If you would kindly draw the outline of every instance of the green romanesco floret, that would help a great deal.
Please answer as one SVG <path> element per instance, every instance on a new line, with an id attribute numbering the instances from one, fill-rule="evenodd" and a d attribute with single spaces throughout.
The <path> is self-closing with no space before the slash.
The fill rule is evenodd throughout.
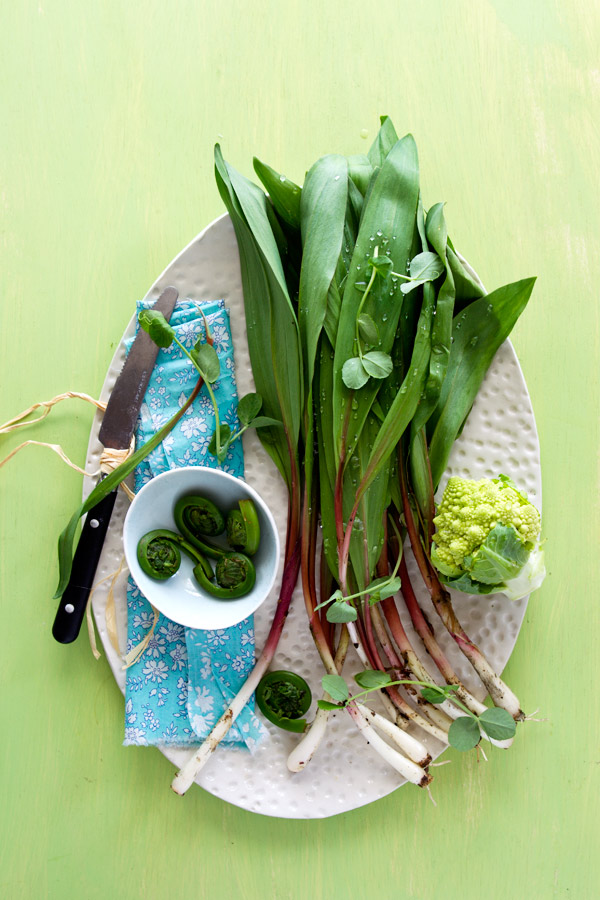
<path id="1" fill-rule="evenodd" d="M 505 475 L 496 479 L 484 479 L 477 481 L 456 477 L 450 477 L 434 521 L 436 532 L 433 537 L 436 567 L 447 576 L 459 576 L 465 569 L 465 559 L 476 553 L 492 529 L 497 525 L 512 526 L 523 545 L 533 546 L 539 537 L 541 524 L 539 512 Z"/>

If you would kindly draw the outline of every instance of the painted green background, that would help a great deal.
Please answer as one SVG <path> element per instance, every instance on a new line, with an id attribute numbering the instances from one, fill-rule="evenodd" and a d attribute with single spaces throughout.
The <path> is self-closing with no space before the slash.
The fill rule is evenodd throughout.
<path id="1" fill-rule="evenodd" d="M 206 0 L 162 2 L 6 0 L 1 4 L 0 61 L 3 131 L 0 165 L 0 270 L 2 281 L 0 352 L 0 423 L 34 401 L 74 388 L 97 396 L 113 351 L 134 306 L 169 260 L 222 209 L 212 176 L 212 146 L 218 138 L 232 163 L 249 173 L 253 152 L 295 179 L 324 151 L 363 152 L 375 133 L 379 113 L 391 114 L 399 131 L 412 130 L 419 146 L 426 203 L 445 198 L 451 234 L 489 287 L 537 273 L 535 296 L 513 335 L 535 406 L 541 439 L 549 578 L 532 603 L 506 675 L 527 708 L 548 720 L 522 728 L 514 748 L 484 764 L 456 753 L 435 780 L 436 807 L 410 786 L 370 806 L 327 821 L 278 821 L 251 815 L 194 789 L 183 802 L 168 790 L 172 766 L 156 751 L 121 747 L 123 703 L 104 658 L 95 664 L 85 638 L 66 649 L 50 639 L 56 571 L 55 540 L 80 495 L 80 478 L 49 453 L 31 446 L 0 473 L 2 638 L 0 658 L 1 772 L 0 895 L 9 898 L 207 897 L 272 898 L 505 898 L 596 897 L 599 873 L 598 793 L 600 762 L 596 668 L 598 637 L 598 375 L 600 8 L 590 3 L 380 0 L 371 10 L 355 0 Z M 92 412 L 73 402 L 27 436 L 61 443 L 74 458 L 83 462 Z M 0 457 L 19 442 L 2 438 Z"/>

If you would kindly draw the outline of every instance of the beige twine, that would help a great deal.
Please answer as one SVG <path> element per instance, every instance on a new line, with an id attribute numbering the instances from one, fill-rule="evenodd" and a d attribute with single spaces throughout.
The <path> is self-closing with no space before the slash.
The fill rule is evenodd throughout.
<path id="1" fill-rule="evenodd" d="M 83 469 L 71 460 L 60 445 L 32 440 L 25 441 L 15 448 L 7 457 L 0 461 L 0 469 L 23 448 L 30 445 L 46 447 L 54 452 L 69 466 L 80 474 L 93 478 L 101 474 L 109 474 L 123 462 L 133 453 L 135 446 L 135 439 L 133 436 L 130 446 L 127 450 L 118 450 L 111 448 L 104 448 L 101 455 L 98 470 L 91 472 Z M 56 404 L 66 399 L 82 399 L 92 404 L 102 411 L 106 410 L 106 403 L 95 399 L 85 393 L 70 391 L 56 396 L 50 400 L 34 404 L 9 421 L 0 426 L 0 435 L 11 433 L 20 428 L 36 424 L 44 420 Z M 43 409 L 42 413 L 37 418 L 27 421 L 22 421 L 37 409 Z M 123 482 L 122 488 L 131 501 L 134 496 L 133 491 Z"/>
<path id="2" fill-rule="evenodd" d="M 112 645 L 116 652 L 120 655 L 120 650 L 116 622 L 116 615 L 114 591 L 118 579 L 124 569 L 127 569 L 124 556 L 122 558 L 120 564 L 117 570 L 96 582 L 91 590 L 86 608 L 86 614 L 88 634 L 93 655 L 98 660 L 101 655 L 97 648 L 96 637 L 92 612 L 91 600 L 96 589 L 102 584 L 110 579 L 111 581 L 108 592 L 105 610 L 105 619 L 107 632 Z"/>
<path id="3" fill-rule="evenodd" d="M 136 437 L 132 437 L 129 448 L 125 450 L 117 450 L 113 448 L 104 448 L 101 454 L 98 471 L 89 472 L 79 466 L 70 459 L 60 445 L 32 440 L 24 441 L 0 462 L 0 469 L 23 448 L 30 445 L 45 447 L 52 450 L 70 467 L 84 476 L 93 478 L 101 474 L 109 474 L 134 453 Z M 36 403 L 12 419 L 0 426 L 0 435 L 12 433 L 18 429 L 39 423 L 47 417 L 54 406 L 65 399 L 81 399 L 94 405 L 101 411 L 105 411 L 107 404 L 81 392 L 68 391 L 49 400 Z M 93 587 L 87 604 L 86 613 L 89 640 L 94 658 L 99 659 L 101 655 L 98 650 L 90 602 L 94 590 L 105 581 L 112 579 L 108 594 L 105 614 L 107 630 L 112 646 L 120 654 L 116 625 L 116 620 L 114 590 L 116 582 L 124 567 L 125 562 L 123 558 L 118 570 L 97 582 Z M 159 614 L 153 608 L 155 615 L 154 623 L 149 633 L 138 647 L 132 649 L 124 662 L 136 651 L 140 651 L 132 662 L 123 667 L 126 668 L 138 659 L 152 636 Z M 123 481 L 120 486 L 131 501 L 134 497 L 134 493 Z M 22 421 L 38 409 L 42 409 L 42 413 L 36 418 L 26 421 Z"/>
<path id="4" fill-rule="evenodd" d="M 50 400 L 36 403 L 12 419 L 0 426 L 0 434 L 4 433 L 8 433 L 19 428 L 38 423 L 44 419 L 50 412 L 53 406 L 65 399 L 77 398 L 82 399 L 93 404 L 103 412 L 106 408 L 106 403 L 95 399 L 84 393 L 70 391 L 65 393 L 58 395 Z M 38 418 L 25 422 L 22 421 L 34 411 L 41 408 L 45 409 Z"/>
<path id="5" fill-rule="evenodd" d="M 119 646 L 116 622 L 116 608 L 114 592 L 117 580 L 123 571 L 128 570 L 123 556 L 118 569 L 96 583 L 91 591 L 86 610 L 88 633 L 92 652 L 95 658 L 99 659 L 101 655 L 97 648 L 96 636 L 91 608 L 91 597 L 96 588 L 108 579 L 112 579 L 108 592 L 105 610 L 105 620 L 107 632 L 112 645 L 118 655 L 122 654 Z M 132 666 L 140 660 L 154 634 L 160 613 L 151 603 L 153 615 L 153 621 L 148 632 L 138 644 L 132 647 L 123 658 L 122 670 L 126 670 Z"/>
<path id="6" fill-rule="evenodd" d="M 153 621 L 150 630 L 144 637 L 141 642 L 130 650 L 124 658 L 124 664 L 122 667 L 123 671 L 134 665 L 141 658 L 154 634 L 159 617 L 159 611 L 150 603 L 153 613 Z"/>
<path id="7" fill-rule="evenodd" d="M 105 620 L 107 632 L 112 645 L 118 655 L 121 655 L 116 624 L 116 608 L 114 592 L 118 578 L 124 570 L 128 570 L 123 556 L 119 566 L 116 571 L 103 578 L 95 584 L 91 591 L 86 610 L 88 633 L 90 644 L 94 657 L 98 660 L 102 654 L 98 651 L 91 605 L 91 599 L 94 592 L 101 584 L 111 579 L 105 610 Z M 154 634 L 160 612 L 150 603 L 153 613 L 153 622 L 148 632 L 138 644 L 131 648 L 123 658 L 122 670 L 126 670 L 138 662 L 143 655 Z"/>

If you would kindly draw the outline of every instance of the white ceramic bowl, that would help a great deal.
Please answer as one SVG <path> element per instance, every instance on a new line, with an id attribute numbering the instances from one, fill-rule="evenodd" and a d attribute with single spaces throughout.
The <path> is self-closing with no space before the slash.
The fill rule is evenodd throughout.
<path id="1" fill-rule="evenodd" d="M 220 470 L 204 467 L 186 467 L 174 469 L 157 476 L 141 488 L 131 505 L 124 522 L 123 539 L 125 556 L 133 578 L 144 595 L 158 610 L 170 619 L 188 627 L 207 630 L 226 628 L 236 624 L 254 613 L 271 592 L 277 572 L 280 552 L 279 537 L 273 516 L 260 495 L 244 481 Z M 192 575 L 194 564 L 183 552 L 181 566 L 173 578 L 163 581 L 153 579 L 142 570 L 137 559 L 137 547 L 140 539 L 151 530 L 162 528 L 177 531 L 173 515 L 174 506 L 178 499 L 187 495 L 203 496 L 212 501 L 224 513 L 237 507 L 239 499 L 250 499 L 254 501 L 258 515 L 261 535 L 259 549 L 252 559 L 256 569 L 256 582 L 251 591 L 241 598 L 225 601 L 216 599 L 202 589 Z"/>

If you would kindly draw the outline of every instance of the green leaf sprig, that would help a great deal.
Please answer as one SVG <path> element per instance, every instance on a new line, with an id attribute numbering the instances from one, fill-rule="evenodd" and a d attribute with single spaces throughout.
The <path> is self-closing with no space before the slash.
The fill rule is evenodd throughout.
<path id="1" fill-rule="evenodd" d="M 437 253 L 429 251 L 424 251 L 415 256 L 410 262 L 409 269 L 410 275 L 405 275 L 400 273 L 392 272 L 393 276 L 401 278 L 406 282 L 399 287 L 403 294 L 407 294 L 419 286 L 433 281 L 443 273 L 445 268 L 444 263 Z"/>
<path id="2" fill-rule="evenodd" d="M 343 623 L 357 620 L 357 610 L 350 602 L 369 595 L 369 605 L 371 606 L 394 595 L 400 589 L 401 581 L 399 577 L 383 577 L 374 580 L 363 590 L 346 596 L 338 589 L 326 600 L 316 606 L 315 611 L 321 608 L 327 607 L 326 617 L 329 622 L 336 623 Z"/>
<path id="3" fill-rule="evenodd" d="M 232 444 L 249 428 L 283 427 L 281 421 L 268 417 L 259 415 L 262 404 L 262 397 L 257 393 L 249 393 L 240 398 L 238 403 L 237 412 L 240 427 L 233 431 L 227 424 L 220 424 L 220 451 L 217 451 L 217 434 L 215 430 L 208 447 L 208 451 L 222 462 Z"/>
<path id="4" fill-rule="evenodd" d="M 224 460 L 230 447 L 243 433 L 249 427 L 273 427 L 282 426 L 280 421 L 258 415 L 262 406 L 262 397 L 256 393 L 249 393 L 239 400 L 237 411 L 240 427 L 233 432 L 227 424 L 220 422 L 219 410 L 212 385 L 217 381 L 220 375 L 220 362 L 216 351 L 209 341 L 210 333 L 208 323 L 205 318 L 206 342 L 199 336 L 191 352 L 179 341 L 173 328 L 160 311 L 150 310 L 141 310 L 138 316 L 139 324 L 159 347 L 166 349 L 174 342 L 188 358 L 204 380 L 214 410 L 215 422 L 215 429 L 208 447 L 209 452 L 216 457 L 221 464 Z"/>
<path id="5" fill-rule="evenodd" d="M 191 352 L 179 341 L 173 328 L 165 318 L 161 312 L 152 309 L 139 311 L 138 320 L 141 328 L 148 333 L 154 342 L 160 347 L 165 349 L 175 343 L 194 366 L 203 379 L 207 389 L 213 407 L 215 418 L 215 446 L 217 459 L 222 462 L 221 433 L 221 426 L 218 406 L 212 386 L 218 380 L 220 373 L 220 363 L 217 353 L 212 344 L 208 342 L 210 335 L 208 325 L 205 318 L 206 342 L 199 336 Z"/>
<path id="6" fill-rule="evenodd" d="M 365 385 L 370 378 L 382 380 L 389 376 L 393 369 L 393 363 L 390 355 L 379 350 L 372 349 L 363 351 L 362 342 L 367 347 L 379 345 L 380 341 L 378 328 L 372 317 L 362 311 L 367 298 L 370 293 L 377 275 L 387 276 L 393 264 L 387 256 L 379 256 L 379 247 L 375 246 L 374 255 L 368 261 L 371 271 L 370 278 L 366 286 L 356 314 L 355 331 L 355 348 L 357 355 L 346 360 L 342 368 L 342 379 L 347 388 L 354 390 L 359 389 Z M 359 285 L 365 285 L 359 282 L 356 286 L 360 290 Z"/>
<path id="7" fill-rule="evenodd" d="M 478 716 L 470 711 L 456 696 L 457 685 L 435 685 L 422 681 L 410 679 L 393 680 L 388 673 L 377 670 L 366 670 L 355 675 L 355 681 L 363 690 L 351 696 L 346 682 L 341 675 L 325 675 L 321 681 L 323 689 L 333 700 L 318 700 L 318 707 L 325 710 L 341 709 L 374 691 L 389 687 L 404 685 L 420 687 L 423 699 L 433 704 L 439 704 L 449 700 L 466 713 L 452 722 L 448 732 L 448 743 L 460 752 L 472 749 L 478 745 L 483 735 L 487 736 L 490 740 L 503 741 L 511 739 L 516 734 L 516 724 L 510 713 L 500 707 L 491 707 Z"/>
<path id="8" fill-rule="evenodd" d="M 400 590 L 401 580 L 397 573 L 401 560 L 399 556 L 393 571 L 390 575 L 377 578 L 371 582 L 361 591 L 344 596 L 340 589 L 335 590 L 328 599 L 319 604 L 315 608 L 315 612 L 321 608 L 327 607 L 326 617 L 329 622 L 337 624 L 357 621 L 357 610 L 352 602 L 368 595 L 369 606 L 373 606 L 381 601 L 391 597 Z"/>

